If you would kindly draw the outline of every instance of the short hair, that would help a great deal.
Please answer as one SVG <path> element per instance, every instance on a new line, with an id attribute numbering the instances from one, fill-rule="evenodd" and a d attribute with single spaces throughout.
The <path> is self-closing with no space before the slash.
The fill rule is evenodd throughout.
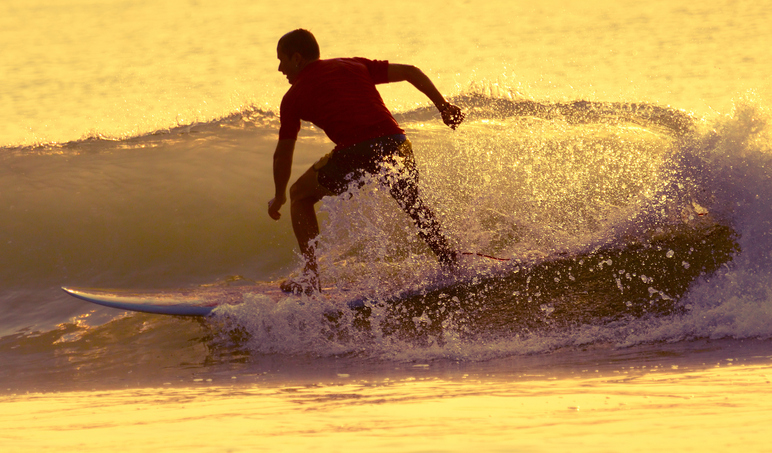
<path id="1" fill-rule="evenodd" d="M 308 60 L 315 60 L 320 58 L 320 51 L 319 46 L 314 36 L 310 31 L 303 29 L 297 29 L 288 33 L 281 37 L 278 43 L 278 50 L 290 57 L 297 52 L 303 57 Z"/>

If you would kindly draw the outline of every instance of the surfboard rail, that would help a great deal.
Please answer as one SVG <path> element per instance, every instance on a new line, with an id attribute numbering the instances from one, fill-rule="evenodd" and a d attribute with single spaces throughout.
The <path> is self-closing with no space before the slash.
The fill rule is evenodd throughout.
<path id="1" fill-rule="evenodd" d="M 95 289 L 86 289 L 66 287 L 61 287 L 66 293 L 76 298 L 100 305 L 113 308 L 147 313 L 186 316 L 207 316 L 221 303 L 193 293 L 173 292 L 142 293 L 117 290 Z"/>

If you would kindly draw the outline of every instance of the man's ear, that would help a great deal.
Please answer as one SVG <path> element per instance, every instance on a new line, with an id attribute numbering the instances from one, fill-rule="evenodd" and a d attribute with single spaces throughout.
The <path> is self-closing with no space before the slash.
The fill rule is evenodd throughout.
<path id="1" fill-rule="evenodd" d="M 296 52 L 292 54 L 291 60 L 296 67 L 300 65 L 304 60 L 303 56 L 298 52 Z"/>

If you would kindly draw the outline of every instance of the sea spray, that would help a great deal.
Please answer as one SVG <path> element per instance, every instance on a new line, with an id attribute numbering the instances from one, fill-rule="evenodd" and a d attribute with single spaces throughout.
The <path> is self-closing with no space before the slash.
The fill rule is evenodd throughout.
<path id="1" fill-rule="evenodd" d="M 505 264 L 485 259 L 466 260 L 455 275 L 445 275 L 390 196 L 375 183 L 353 188 L 347 194 L 322 201 L 322 231 L 317 244 L 323 279 L 367 296 L 370 317 L 365 335 L 355 334 L 356 348 L 340 338 L 333 349 L 323 340 L 297 343 L 276 337 L 256 348 L 260 352 L 281 341 L 283 352 L 326 354 L 364 349 L 377 355 L 412 350 L 418 356 L 480 357 L 475 344 L 495 344 L 507 354 L 596 342 L 656 341 L 662 337 L 640 335 L 663 323 L 677 323 L 694 308 L 686 301 L 737 253 L 736 234 L 713 190 L 708 144 L 716 143 L 715 132 L 702 133 L 683 112 L 653 106 L 597 103 L 528 104 L 528 109 L 509 106 L 502 115 L 501 100 L 489 100 L 487 119 L 479 98 L 473 98 L 478 110 L 467 131 L 444 139 L 439 131 L 423 128 L 414 140 L 422 175 L 420 188 L 431 206 L 435 206 L 454 244 L 466 250 L 483 251 L 512 261 Z M 283 333 L 291 335 L 293 322 L 281 320 Z M 392 306 L 390 301 L 407 293 L 412 299 Z M 286 313 L 270 312 L 270 317 L 285 317 Z M 346 307 L 329 307 L 345 313 Z M 250 320 L 259 315 L 244 313 Z"/>
<path id="2" fill-rule="evenodd" d="M 628 338 L 628 342 L 671 340 L 700 337 L 767 338 L 772 334 L 772 287 L 769 283 L 772 276 L 772 176 L 772 143 L 769 124 L 770 114 L 757 100 L 745 99 L 739 101 L 732 115 L 717 119 L 702 137 L 699 152 L 701 165 L 692 167 L 692 171 L 700 176 L 703 191 L 711 201 L 708 205 L 715 215 L 727 220 L 738 233 L 740 252 L 714 275 L 705 275 L 695 283 L 681 303 L 688 309 L 685 315 L 659 321 L 656 328 L 651 325 L 640 334 Z"/>

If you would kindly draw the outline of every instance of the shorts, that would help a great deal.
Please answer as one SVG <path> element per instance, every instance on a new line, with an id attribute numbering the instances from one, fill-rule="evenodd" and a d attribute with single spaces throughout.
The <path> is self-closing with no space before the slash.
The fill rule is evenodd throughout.
<path id="1" fill-rule="evenodd" d="M 317 179 L 319 184 L 334 194 L 339 195 L 345 193 L 352 183 L 363 184 L 363 177 L 367 174 L 382 177 L 386 173 L 391 173 L 386 182 L 389 186 L 395 185 L 395 178 L 402 181 L 401 187 L 407 181 L 409 186 L 416 186 L 418 175 L 410 141 L 402 134 L 396 134 L 377 138 L 358 143 L 349 147 L 333 151 L 323 157 L 311 167 L 317 172 Z"/>

